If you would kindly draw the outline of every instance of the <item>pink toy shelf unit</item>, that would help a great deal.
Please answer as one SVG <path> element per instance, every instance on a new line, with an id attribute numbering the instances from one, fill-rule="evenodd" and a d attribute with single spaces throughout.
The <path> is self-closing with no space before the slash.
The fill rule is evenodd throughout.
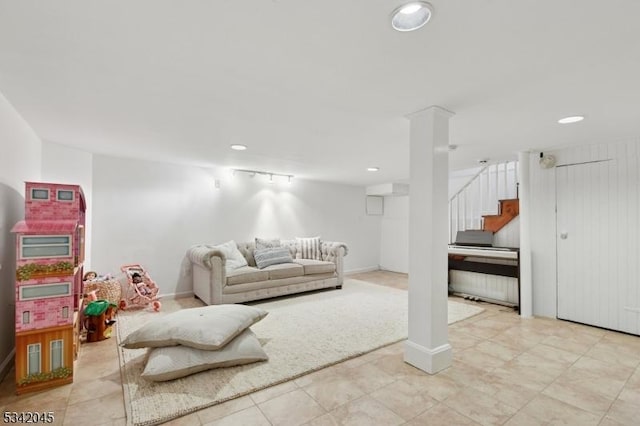
<path id="1" fill-rule="evenodd" d="M 38 390 L 73 382 L 73 363 L 79 347 L 79 312 L 82 308 L 82 283 L 84 255 L 85 201 L 82 189 L 77 185 L 27 182 L 25 194 L 25 220 L 17 223 L 11 231 L 16 234 L 16 307 L 15 311 L 16 335 L 16 352 L 15 356 L 16 386 L 18 394 Z"/>

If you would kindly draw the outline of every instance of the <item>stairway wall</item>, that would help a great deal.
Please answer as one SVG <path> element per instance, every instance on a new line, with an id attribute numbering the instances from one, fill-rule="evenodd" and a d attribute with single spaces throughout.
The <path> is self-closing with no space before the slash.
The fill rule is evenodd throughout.
<path id="1" fill-rule="evenodd" d="M 408 273 L 408 250 L 409 208 L 409 196 L 386 196 L 384 202 L 384 213 L 381 220 L 380 260 L 379 267 L 384 270 L 402 273 Z M 495 246 L 520 247 L 519 232 L 519 217 L 517 217 L 495 234 L 494 241 Z M 457 184 L 457 190 L 465 184 L 478 170 L 477 168 L 465 173 L 459 171 L 457 175 L 453 175 L 449 183 L 450 187 Z"/>
<path id="2" fill-rule="evenodd" d="M 513 219 L 499 231 L 494 235 L 494 246 L 503 247 L 509 247 L 520 248 L 520 216 L 518 216 Z"/>
<path id="3" fill-rule="evenodd" d="M 500 206 L 510 208 L 508 204 L 501 204 L 501 200 L 517 199 L 517 176 L 518 172 L 517 161 L 509 161 L 496 164 L 491 164 L 477 171 L 475 175 L 468 176 L 460 191 L 456 191 L 450 199 L 449 206 L 449 217 L 450 225 L 449 234 L 450 242 L 454 241 L 458 231 L 483 228 L 483 216 L 489 222 L 502 220 L 492 216 L 500 214 Z M 502 224 L 493 223 L 494 228 L 486 228 L 493 230 L 499 229 Z"/>

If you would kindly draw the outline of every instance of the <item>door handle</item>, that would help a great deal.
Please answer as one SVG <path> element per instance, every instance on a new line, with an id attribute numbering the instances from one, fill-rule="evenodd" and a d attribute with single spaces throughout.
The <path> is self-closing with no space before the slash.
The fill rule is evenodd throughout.
<path id="1" fill-rule="evenodd" d="M 562 231 L 560 234 L 560 238 L 564 240 L 568 238 L 568 232 L 566 231 Z"/>

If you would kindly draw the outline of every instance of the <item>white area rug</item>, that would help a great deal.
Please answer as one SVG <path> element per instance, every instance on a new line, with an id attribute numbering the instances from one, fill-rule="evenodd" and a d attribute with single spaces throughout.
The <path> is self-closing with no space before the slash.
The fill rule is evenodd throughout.
<path id="1" fill-rule="evenodd" d="M 305 374 L 407 338 L 407 291 L 372 284 L 348 278 L 341 290 L 322 291 L 253 304 L 270 312 L 265 319 L 251 327 L 269 356 L 269 361 L 236 367 L 211 370 L 168 382 L 154 383 L 141 378 L 147 349 L 130 350 L 119 348 L 120 362 L 128 425 L 151 425 L 160 423 L 198 410 Z M 202 306 L 194 297 L 165 302 L 160 313 L 148 311 L 124 311 L 118 314 L 117 337 L 119 343 L 131 332 L 154 318 L 179 309 Z M 483 309 L 475 306 L 449 301 L 449 324 L 479 314 Z"/>

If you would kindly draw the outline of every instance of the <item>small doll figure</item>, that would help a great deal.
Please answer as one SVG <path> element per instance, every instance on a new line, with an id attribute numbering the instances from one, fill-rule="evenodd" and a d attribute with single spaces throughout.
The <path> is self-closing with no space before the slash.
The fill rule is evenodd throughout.
<path id="1" fill-rule="evenodd" d="M 97 273 L 93 271 L 88 271 L 90 272 L 85 273 L 83 280 L 84 281 L 94 281 L 97 277 Z"/>
<path id="2" fill-rule="evenodd" d="M 131 276 L 133 284 L 135 285 L 141 295 L 148 296 L 152 294 L 152 290 L 145 284 L 143 278 L 139 273 L 135 272 Z"/>

